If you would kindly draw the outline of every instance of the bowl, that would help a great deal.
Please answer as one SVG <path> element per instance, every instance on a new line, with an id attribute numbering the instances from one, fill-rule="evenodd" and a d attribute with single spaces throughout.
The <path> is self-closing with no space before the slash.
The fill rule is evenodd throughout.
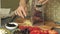
<path id="1" fill-rule="evenodd" d="M 18 26 L 18 24 L 14 22 L 10 22 L 12 23 L 5 24 L 5 27 L 10 30 L 16 29 Z M 13 25 L 14 25 L 14 26 L 13 27 Z"/>

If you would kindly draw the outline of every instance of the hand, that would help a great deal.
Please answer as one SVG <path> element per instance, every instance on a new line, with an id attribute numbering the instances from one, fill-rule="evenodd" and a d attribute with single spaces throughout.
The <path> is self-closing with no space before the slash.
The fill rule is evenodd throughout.
<path id="1" fill-rule="evenodd" d="M 46 0 L 38 0 L 38 2 L 42 3 L 42 2 Z"/>
<path id="2" fill-rule="evenodd" d="M 20 6 L 15 10 L 15 14 L 23 18 L 26 16 L 26 7 Z"/>
<path id="3" fill-rule="evenodd" d="M 46 4 L 48 0 L 40 0 L 37 2 L 42 3 L 42 5 Z"/>

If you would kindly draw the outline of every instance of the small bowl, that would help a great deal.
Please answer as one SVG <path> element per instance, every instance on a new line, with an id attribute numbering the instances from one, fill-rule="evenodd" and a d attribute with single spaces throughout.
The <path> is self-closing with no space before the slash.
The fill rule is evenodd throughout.
<path id="1" fill-rule="evenodd" d="M 7 23 L 5 26 L 7 29 L 12 30 L 17 28 L 18 26 L 18 24 L 14 22 L 12 22 L 8 24 L 14 24 L 16 26 L 11 27 L 7 26 Z"/>

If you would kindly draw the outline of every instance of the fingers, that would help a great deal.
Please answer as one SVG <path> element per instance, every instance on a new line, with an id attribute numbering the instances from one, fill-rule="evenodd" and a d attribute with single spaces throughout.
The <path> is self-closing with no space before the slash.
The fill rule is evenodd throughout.
<path id="1" fill-rule="evenodd" d="M 22 17 L 23 19 L 24 17 L 22 13 L 21 10 L 18 10 L 17 12 L 18 16 Z"/>
<path id="2" fill-rule="evenodd" d="M 17 12 L 15 11 L 16 16 L 17 14 Z"/>
<path id="3" fill-rule="evenodd" d="M 15 14 L 23 18 L 24 18 L 23 13 L 22 15 L 21 9 L 17 9 L 16 11 L 15 9 Z"/>
<path id="4" fill-rule="evenodd" d="M 16 11 L 15 10 L 15 14 L 23 18 L 24 18 L 25 15 L 26 17 L 26 13 L 24 8 L 22 7 L 18 7 Z"/>
<path id="5" fill-rule="evenodd" d="M 24 8 L 21 8 L 24 15 L 25 17 L 26 15 L 26 10 L 25 12 Z"/>

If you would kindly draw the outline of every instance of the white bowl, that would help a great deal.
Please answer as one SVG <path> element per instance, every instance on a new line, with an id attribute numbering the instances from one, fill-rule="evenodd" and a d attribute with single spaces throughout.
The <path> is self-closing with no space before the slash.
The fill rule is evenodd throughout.
<path id="1" fill-rule="evenodd" d="M 17 28 L 18 26 L 18 24 L 14 22 L 12 22 L 8 24 L 15 24 L 16 26 L 15 27 L 11 27 L 7 26 L 7 23 L 5 26 L 7 29 L 12 30 Z"/>

